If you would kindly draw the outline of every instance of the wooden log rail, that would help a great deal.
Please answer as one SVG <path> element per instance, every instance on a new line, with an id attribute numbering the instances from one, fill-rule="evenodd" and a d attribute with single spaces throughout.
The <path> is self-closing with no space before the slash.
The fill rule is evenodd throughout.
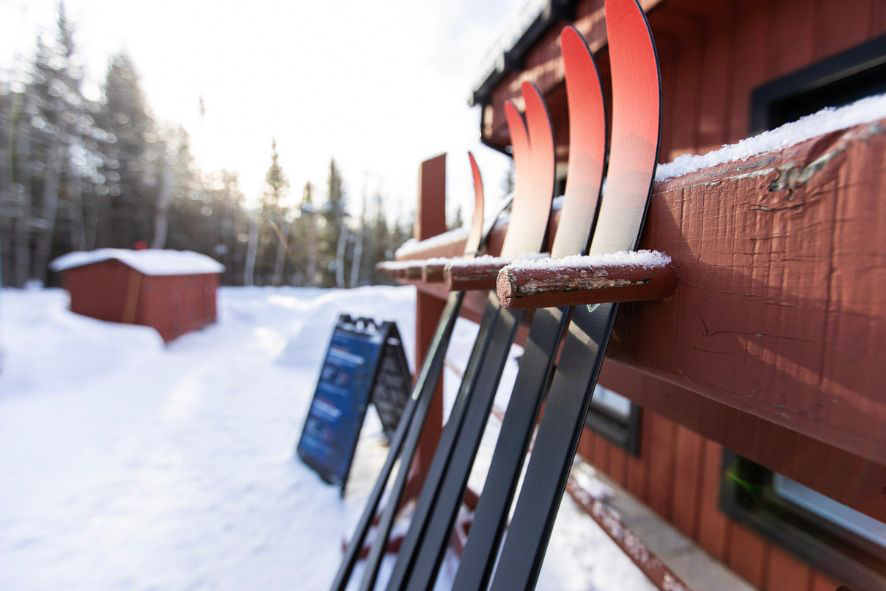
<path id="1" fill-rule="evenodd" d="M 507 308 L 561 307 L 566 305 L 595 304 L 611 302 L 650 301 L 659 300 L 672 294 L 677 284 L 677 275 L 668 255 L 651 251 L 642 251 L 593 256 L 569 257 L 559 260 L 547 260 L 512 263 L 500 271 L 497 280 L 497 295 L 502 305 Z"/>
<path id="2" fill-rule="evenodd" d="M 661 301 L 625 304 L 620 308 L 607 358 L 717 403 L 724 413 L 736 410 L 882 465 L 886 458 L 886 296 L 886 119 L 829 133 L 777 151 L 713 166 L 656 183 L 640 248 L 667 252 L 680 279 L 671 297 Z M 410 248 L 408 259 L 452 256 L 460 252 L 465 238 L 454 236 L 447 242 L 438 240 L 425 251 L 420 243 Z M 486 296 L 477 291 L 465 299 L 464 315 L 478 319 Z M 445 284 L 416 282 L 420 292 L 445 298 Z M 493 231 L 488 252 L 496 256 L 505 228 L 503 223 Z"/>

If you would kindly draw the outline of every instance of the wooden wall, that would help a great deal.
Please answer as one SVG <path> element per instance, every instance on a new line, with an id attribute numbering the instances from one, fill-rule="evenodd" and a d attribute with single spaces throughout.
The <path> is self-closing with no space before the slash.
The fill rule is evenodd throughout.
<path id="1" fill-rule="evenodd" d="M 751 93 L 757 86 L 886 33 L 886 0 L 644 0 L 641 4 L 647 8 L 661 63 L 664 112 L 660 161 L 666 163 L 682 153 L 701 153 L 748 136 Z M 510 145 L 503 112 L 504 100 L 519 97 L 520 84 L 525 80 L 536 82 L 545 94 L 552 112 L 560 161 L 568 158 L 568 132 L 558 35 L 560 26 L 550 29 L 524 56 L 522 70 L 506 75 L 493 91 L 482 131 L 485 141 L 501 147 Z M 605 87 L 609 81 L 603 0 L 579 0 L 574 25 L 585 35 L 596 56 Z"/>
<path id="2" fill-rule="evenodd" d="M 124 309 L 130 284 L 130 274 L 135 272 L 117 260 L 110 260 L 65 270 L 62 274 L 62 284 L 70 295 L 70 309 L 75 313 L 107 321 L 120 322 L 124 315 Z"/>
<path id="3" fill-rule="evenodd" d="M 586 428 L 579 446 L 579 453 L 596 468 L 609 476 L 703 548 L 754 586 L 767 591 L 820 591 L 836 589 L 838 583 L 822 572 L 799 560 L 782 548 L 767 541 L 744 526 L 726 517 L 718 508 L 719 486 L 722 474 L 723 446 L 658 414 L 645 410 L 642 419 L 641 452 L 639 457 L 630 455 L 604 438 Z"/>
<path id="4" fill-rule="evenodd" d="M 684 153 L 702 153 L 748 136 L 751 93 L 755 87 L 886 32 L 886 2 L 879 0 L 784 0 L 759 2 L 667 0 L 650 14 L 661 63 L 664 99 L 663 130 L 660 161 L 667 162 Z M 837 588 L 836 581 L 724 515 L 718 508 L 723 446 L 648 410 L 643 415 L 641 457 L 631 456 L 586 428 L 579 453 L 755 587 L 772 591 L 788 589 L 816 591 Z M 582 4 L 598 4 L 593 0 Z"/>
<path id="5" fill-rule="evenodd" d="M 107 321 L 137 324 L 154 327 L 164 340 L 168 342 L 186 333 L 216 321 L 216 295 L 220 277 L 216 274 L 206 274 L 163 276 L 147 276 L 116 260 L 107 260 L 66 270 L 63 274 L 63 284 L 70 295 L 72 312 Z"/>
<path id="6" fill-rule="evenodd" d="M 886 32 L 886 1 L 882 0 L 664 0 L 646 3 L 661 62 L 664 110 L 660 162 L 667 162 L 684 153 L 702 153 L 748 136 L 752 92 L 756 87 Z M 722 445 L 649 410 L 643 415 L 641 457 L 633 457 L 587 429 L 580 445 L 580 454 L 756 587 L 768 590 L 835 590 L 837 582 L 723 515 L 717 507 L 721 475 Z M 525 56 L 522 71 L 508 74 L 494 90 L 482 131 L 487 142 L 504 148 L 509 142 L 503 116 L 504 100 L 517 97 L 522 80 L 534 80 L 545 92 L 556 128 L 558 161 L 568 159 L 568 130 L 557 36 L 559 27 L 548 32 Z M 586 35 L 598 61 L 604 85 L 608 84 L 608 59 L 606 55 L 602 0 L 578 1 L 575 25 Z"/>
<path id="7" fill-rule="evenodd" d="M 137 315 L 133 322 L 154 327 L 166 342 L 215 322 L 216 318 L 216 295 L 219 279 L 217 274 L 196 274 L 194 275 L 159 276 L 145 276 L 142 284 Z"/>
<path id="8" fill-rule="evenodd" d="M 757 2 L 742 2 L 735 0 L 667 0 L 651 12 L 650 17 L 660 57 L 664 98 L 663 141 L 660 160 L 666 162 L 683 153 L 703 153 L 727 143 L 733 143 L 748 136 L 751 92 L 758 86 L 852 47 L 886 32 L 886 3 L 882 0 L 773 0 Z"/>

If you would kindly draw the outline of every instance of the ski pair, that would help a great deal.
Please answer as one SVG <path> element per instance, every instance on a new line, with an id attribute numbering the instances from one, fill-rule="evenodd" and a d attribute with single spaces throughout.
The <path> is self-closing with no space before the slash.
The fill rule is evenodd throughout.
<path id="1" fill-rule="evenodd" d="M 415 507 L 408 531 L 400 547 L 401 555 L 413 556 L 425 533 L 437 502 L 438 493 L 452 462 L 470 467 L 476 448 L 472 452 L 463 444 L 465 431 L 482 434 L 483 424 L 477 424 L 476 418 L 488 413 L 522 313 L 502 310 L 494 294 L 490 294 L 485 306 L 479 329 L 460 388 L 439 441 Z M 522 89 L 526 107 L 526 122 L 512 104 L 508 105 L 507 119 L 512 139 L 515 168 L 515 190 L 508 231 L 501 249 L 501 258 L 514 258 L 527 253 L 539 252 L 543 245 L 553 198 L 554 182 L 554 154 L 553 137 L 549 117 L 540 92 L 532 84 L 525 84 Z M 408 464 L 401 462 L 397 478 L 392 487 L 366 565 L 359 589 L 368 590 L 374 589 L 390 530 L 394 522 L 409 468 Z M 389 586 L 406 573 L 398 559 Z M 422 426 L 414 422 L 412 429 L 420 430 Z M 456 503 L 461 504 L 463 486 Z M 441 535 L 438 527 L 433 533 Z"/>
<path id="2" fill-rule="evenodd" d="M 535 584 L 603 358 L 617 306 L 609 303 L 591 311 L 585 305 L 577 308 L 566 341 L 511 524 L 496 567 L 497 552 L 553 360 L 553 356 L 569 324 L 571 309 L 548 309 L 536 311 L 515 386 L 505 416 L 454 585 L 456 589 L 485 589 L 491 576 L 493 589 L 530 589 Z M 649 197 L 658 147 L 660 120 L 660 87 L 656 53 L 644 14 L 634 0 L 607 0 L 606 9 L 613 92 L 613 131 L 606 187 L 590 255 L 633 249 L 638 241 Z M 605 144 L 602 94 L 589 50 L 577 32 L 567 28 L 562 39 L 570 118 L 570 164 L 566 198 L 553 254 L 557 257 L 584 252 L 591 230 L 598 197 Z M 439 489 L 422 495 L 437 498 L 427 527 L 418 535 L 415 517 L 402 547 L 388 589 L 427 589 L 433 586 L 489 411 L 490 400 L 473 404 L 474 414 L 465 415 L 455 455 L 444 476 L 426 481 L 426 485 Z"/>
<path id="3" fill-rule="evenodd" d="M 533 316 L 514 388 L 507 408 L 455 582 L 455 589 L 481 589 L 488 582 L 542 396 L 549 381 L 554 356 L 568 322 L 567 309 L 538 309 Z M 570 26 L 563 33 L 562 42 L 570 117 L 570 158 L 564 202 L 551 254 L 557 258 L 586 252 L 597 207 L 605 154 L 606 136 L 605 109 L 599 77 L 584 39 Z M 400 551 L 388 589 L 428 589 L 433 587 L 488 417 L 501 371 L 484 377 L 489 384 L 466 394 L 467 412 L 460 416 L 453 412 L 447 427 L 459 420 L 461 430 L 450 429 L 457 437 L 453 456 L 443 475 L 429 474 L 422 497 L 436 497 L 433 505 L 426 509 L 427 518 L 417 510 Z M 519 148 L 522 138 L 512 135 L 518 114 L 513 104 L 507 103 L 506 110 L 514 144 L 515 170 L 520 173 Z M 503 310 L 499 313 L 509 320 L 520 312 Z M 421 517 L 428 523 L 423 532 L 416 525 Z M 501 342 L 505 355 L 512 341 Z M 527 100 L 527 114 L 531 107 Z"/>
<path id="4" fill-rule="evenodd" d="M 538 577 L 595 387 L 618 307 L 614 302 L 597 306 L 575 306 L 559 362 L 547 399 L 525 475 L 490 588 L 495 591 L 534 588 Z M 595 255 L 635 249 L 639 241 L 651 196 L 660 139 L 661 117 L 660 71 L 653 38 L 642 9 L 635 0 L 605 0 L 606 24 L 612 83 L 612 121 L 608 168 L 598 218 L 589 253 Z"/>
<path id="5" fill-rule="evenodd" d="M 449 297 L 429 347 L 427 356 L 390 442 L 388 454 L 345 551 L 331 588 L 338 591 L 343 591 L 347 586 L 395 464 L 399 458 L 402 465 L 410 466 L 419 442 L 421 428 L 427 416 L 435 389 L 440 377 L 449 343 L 464 297 L 464 292 L 453 292 Z M 469 151 L 468 156 L 472 174 L 474 194 L 474 207 L 471 230 L 465 244 L 464 256 L 475 256 L 480 249 L 494 226 L 496 215 L 484 230 L 484 218 L 485 198 L 481 175 L 473 155 Z M 398 504 L 405 481 L 397 494 Z"/>

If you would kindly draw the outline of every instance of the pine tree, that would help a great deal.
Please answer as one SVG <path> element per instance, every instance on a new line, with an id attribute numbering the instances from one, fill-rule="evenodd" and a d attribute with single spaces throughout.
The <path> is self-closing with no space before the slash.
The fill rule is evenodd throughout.
<path id="1" fill-rule="evenodd" d="M 375 217 L 372 224 L 367 265 L 371 272 L 371 283 L 376 284 L 388 284 L 392 282 L 387 274 L 377 271 L 375 267 L 378 263 L 392 258 L 391 239 L 384 207 L 384 199 L 380 193 L 375 195 L 374 201 Z"/>
<path id="2" fill-rule="evenodd" d="M 304 264 L 304 271 L 300 283 L 307 286 L 316 286 L 318 281 L 317 274 L 318 256 L 319 252 L 317 242 L 317 210 L 314 204 L 313 193 L 313 186 L 310 182 L 306 182 L 303 189 L 302 201 L 299 207 L 299 217 L 297 223 L 297 234 L 300 241 L 299 256 L 298 260 Z"/>
<path id="3" fill-rule="evenodd" d="M 154 218 L 156 194 L 149 191 L 146 172 L 149 140 L 155 138 L 153 121 L 148 111 L 135 67 L 128 55 L 121 53 L 111 57 L 103 88 L 104 98 L 99 120 L 105 135 L 101 147 L 103 154 L 102 173 L 105 179 L 103 192 L 106 196 L 101 205 L 98 243 L 102 246 L 131 247 L 136 241 L 148 241 L 153 237 L 152 224 Z"/>
<path id="4" fill-rule="evenodd" d="M 330 162 L 327 180 L 327 201 L 322 211 L 321 258 L 322 285 L 327 286 L 334 286 L 343 287 L 344 281 L 345 248 L 347 243 L 347 227 L 345 223 L 346 206 L 342 175 L 336 164 L 334 158 Z"/>
<path id="5" fill-rule="evenodd" d="M 288 183 L 283 170 L 279 163 L 279 155 L 277 149 L 276 139 L 272 139 L 271 150 L 271 164 L 266 172 L 265 181 L 265 187 L 262 197 L 262 212 L 270 247 L 273 244 L 274 259 L 271 284 L 278 287 L 282 280 L 288 247 L 290 224 L 288 217 L 288 209 L 284 201 Z"/>

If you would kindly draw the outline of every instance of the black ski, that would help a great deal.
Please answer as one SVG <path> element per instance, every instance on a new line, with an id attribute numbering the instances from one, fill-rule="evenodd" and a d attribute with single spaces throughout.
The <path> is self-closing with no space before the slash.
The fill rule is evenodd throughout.
<path id="1" fill-rule="evenodd" d="M 342 591 L 346 588 L 396 461 L 401 457 L 406 459 L 404 463 L 408 466 L 412 461 L 435 388 L 441 374 L 447 349 L 465 295 L 461 292 L 450 295 L 429 348 L 428 353 L 409 400 L 404 408 L 401 418 L 391 440 L 387 457 L 365 505 L 331 586 L 331 590 Z M 483 228 L 484 204 L 484 194 L 481 176 L 473 155 L 468 153 L 474 184 L 475 202 L 471 230 L 465 245 L 465 255 L 475 256 L 494 224 L 494 219 L 487 229 Z M 419 428 L 410 428 L 417 423 Z"/>
<path id="2" fill-rule="evenodd" d="M 535 311 L 513 391 L 508 404 L 464 551 L 453 585 L 454 589 L 483 589 L 488 584 L 540 405 L 548 386 L 555 353 L 569 322 L 569 309 L 549 308 Z M 606 148 L 605 106 L 599 78 L 592 55 L 580 33 L 572 27 L 566 27 L 561 36 L 569 115 L 570 143 L 566 190 L 558 228 L 551 254 L 555 258 L 587 252 L 599 199 Z"/>
<path id="3" fill-rule="evenodd" d="M 536 583 L 602 362 L 617 310 L 617 304 L 603 304 L 592 310 L 585 306 L 576 307 L 549 395 L 511 523 L 508 529 L 491 585 L 492 590 L 533 589 Z M 640 237 L 651 192 L 660 134 L 661 97 L 658 64 L 653 40 L 643 12 L 635 0 L 606 0 L 605 9 L 613 92 L 612 136 L 608 171 L 599 216 L 590 251 L 591 255 L 634 249 Z"/>
<path id="4" fill-rule="evenodd" d="M 406 535 L 398 553 L 397 560 L 387 590 L 428 588 L 410 579 L 420 551 L 426 544 L 438 545 L 440 536 L 448 539 L 450 527 L 440 528 L 434 520 L 438 500 L 461 502 L 464 490 L 446 476 L 452 464 L 461 473 L 463 466 L 472 464 L 497 386 L 522 313 L 502 310 L 494 294 L 489 294 L 477 341 L 485 340 L 485 346 L 475 346 L 467 367 L 455 402 L 435 453 Z M 502 257 L 512 257 L 541 250 L 553 196 L 554 182 L 554 153 L 552 132 L 546 107 L 539 91 L 532 84 L 524 84 L 522 89 L 525 102 L 528 132 L 520 115 L 512 103 L 506 103 L 506 113 L 513 146 L 516 172 L 514 205 L 507 235 L 501 253 Z M 364 578 L 363 590 L 373 589 L 374 582 Z"/>

